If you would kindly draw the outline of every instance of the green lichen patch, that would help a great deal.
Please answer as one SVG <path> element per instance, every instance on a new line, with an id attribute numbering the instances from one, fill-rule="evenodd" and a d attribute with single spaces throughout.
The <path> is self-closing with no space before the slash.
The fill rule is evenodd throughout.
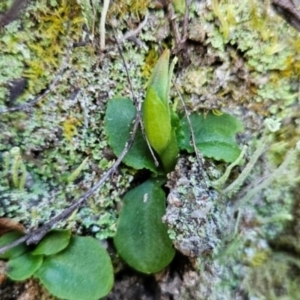
<path id="1" fill-rule="evenodd" d="M 2 74 L 1 85 L 3 96 L 0 100 L 1 109 L 28 103 L 43 89 L 47 88 L 58 73 L 58 68 L 63 70 L 51 92 L 36 105 L 25 111 L 1 114 L 0 129 L 4 133 L 0 138 L 1 202 L 0 215 L 14 218 L 29 228 L 44 223 L 67 207 L 100 179 L 103 174 L 112 164 L 116 158 L 109 150 L 103 128 L 104 116 L 107 98 L 117 95 L 127 96 L 130 91 L 122 60 L 115 49 L 102 56 L 97 56 L 97 45 L 88 43 L 78 47 L 73 45 L 80 41 L 84 33 L 84 19 L 81 14 L 81 9 L 77 2 L 63 1 L 41 2 L 27 6 L 20 19 L 9 24 L 0 34 L 4 52 L 1 57 L 6 65 L 9 57 L 12 67 Z M 87 229 L 101 239 L 115 235 L 117 214 L 116 206 L 122 196 L 128 188 L 133 178 L 134 170 L 122 168 L 105 184 L 100 192 L 94 194 L 88 201 L 88 206 L 74 213 L 65 224 L 58 225 L 71 228 L 79 233 Z M 132 44 L 128 44 L 128 50 L 124 55 L 127 60 L 135 58 L 128 71 L 133 78 L 143 65 L 143 51 L 138 53 Z M 10 81 L 23 76 L 28 80 L 24 94 L 8 103 L 9 91 L 7 87 Z M 134 85 L 137 90 L 141 89 L 145 82 L 144 78 L 134 80 Z M 9 154 L 14 147 L 19 148 L 19 154 L 15 156 Z M 39 73 L 33 66 L 39 67 Z M 12 42 L 13 37 L 18 40 Z"/>

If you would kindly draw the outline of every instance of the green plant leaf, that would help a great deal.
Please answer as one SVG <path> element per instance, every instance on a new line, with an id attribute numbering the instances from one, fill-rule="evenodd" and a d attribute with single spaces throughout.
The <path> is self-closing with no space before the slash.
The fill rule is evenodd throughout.
<path id="1" fill-rule="evenodd" d="M 148 87 L 151 87 L 156 92 L 157 96 L 164 105 L 164 106 L 168 108 L 169 104 L 169 94 L 170 76 L 172 76 L 169 66 L 170 51 L 166 48 L 159 58 L 152 72 L 148 85 Z"/>
<path id="2" fill-rule="evenodd" d="M 142 108 L 142 116 L 147 138 L 152 148 L 156 151 L 160 158 L 166 172 L 168 172 L 172 170 L 176 160 L 178 152 L 177 142 L 173 130 L 176 126 L 177 120 L 177 116 L 170 110 L 169 103 L 169 93 L 172 73 L 177 60 L 175 57 L 169 66 L 170 51 L 166 49 L 159 58 L 153 70 L 148 86 L 145 99 Z"/>
<path id="3" fill-rule="evenodd" d="M 25 243 L 23 243 L 21 244 L 16 246 L 11 249 L 0 255 L 0 258 L 5 259 L 9 259 L 14 258 L 22 254 L 27 251 L 28 251 L 28 248 Z M 0 237 L 0 247 L 7 245 L 20 238 L 23 236 L 24 236 L 24 234 L 18 231 L 11 231 Z"/>
<path id="4" fill-rule="evenodd" d="M 173 129 L 171 135 L 171 139 L 165 150 L 160 157 L 163 164 L 164 168 L 167 173 L 168 173 L 175 169 L 174 168 L 176 164 L 179 151 L 177 143 L 177 141 L 175 133 L 175 129 Z"/>
<path id="5" fill-rule="evenodd" d="M 131 100 L 127 98 L 115 98 L 109 100 L 107 107 L 105 118 L 105 130 L 108 137 L 108 142 L 116 156 L 119 156 L 123 150 L 126 143 L 129 139 L 132 128 L 132 123 L 136 114 L 136 110 Z M 137 132 L 134 142 L 130 150 L 123 160 L 125 164 L 136 169 L 146 168 L 156 173 L 156 168 L 147 144 L 143 138 L 140 128 Z"/>
<path id="6" fill-rule="evenodd" d="M 76 237 L 72 236 L 69 246 L 62 251 L 52 256 L 46 256 L 40 269 L 36 272 L 35 277 L 39 278 L 43 285 L 48 289 L 50 293 L 59 298 L 74 300 L 96 300 L 108 294 L 113 285 L 113 269 L 109 255 L 96 239 L 89 237 Z"/>
<path id="7" fill-rule="evenodd" d="M 114 242 L 118 252 L 127 263 L 134 268 L 144 273 L 154 273 L 159 271 L 170 263 L 174 256 L 175 252 L 167 232 L 167 225 L 162 222 L 162 218 L 165 213 L 165 196 L 163 191 L 157 183 L 151 180 L 149 180 L 130 191 L 124 196 L 124 205 L 121 211 L 118 223 L 116 237 L 115 235 Z"/>
<path id="8" fill-rule="evenodd" d="M 164 104 L 157 94 L 153 87 L 149 87 L 147 91 L 146 97 L 143 104 L 143 121 L 147 137 L 151 146 L 160 156 L 163 153 L 171 139 L 171 121 L 170 116 L 169 107 Z"/>
<path id="9" fill-rule="evenodd" d="M 207 114 L 191 113 L 190 118 L 194 132 L 196 144 L 197 147 L 204 156 L 227 162 L 234 162 L 238 157 L 240 153 L 239 147 L 235 139 L 235 134 L 243 131 L 243 126 L 241 122 L 231 115 L 224 113 L 220 116 L 214 115 L 211 111 Z M 185 149 L 190 152 L 193 152 L 194 150 L 190 142 L 190 138 L 191 132 L 186 117 L 181 118 L 181 127 L 177 134 L 178 143 L 180 149 Z"/>
<path id="10" fill-rule="evenodd" d="M 71 234 L 71 230 L 51 230 L 51 231 L 46 234 L 46 235 L 38 245 L 35 249 L 35 250 L 31 252 L 34 255 L 52 255 L 57 253 L 61 251 L 67 247 L 70 241 Z"/>
<path id="11" fill-rule="evenodd" d="M 32 255 L 29 251 L 13 259 L 9 260 L 8 264 L 7 265 L 8 269 L 7 274 L 9 278 L 13 280 L 20 281 L 24 280 L 30 277 L 39 269 L 42 264 L 43 260 L 43 256 Z"/>

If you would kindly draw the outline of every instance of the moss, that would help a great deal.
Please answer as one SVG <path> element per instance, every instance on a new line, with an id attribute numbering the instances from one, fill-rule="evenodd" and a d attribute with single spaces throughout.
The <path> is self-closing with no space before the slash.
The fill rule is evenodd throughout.
<path id="1" fill-rule="evenodd" d="M 66 53 L 66 49 L 70 41 L 69 36 L 72 36 L 73 42 L 78 41 L 80 37 L 81 28 L 84 22 L 80 12 L 80 8 L 75 1 L 54 1 L 51 6 L 44 0 L 36 4 L 32 4 L 27 7 L 26 11 L 21 14 L 21 19 L 14 21 L 7 26 L 1 36 L 0 42 L 0 46 L 3 51 L 4 56 L 1 56 L 4 64 L 11 54 L 12 55 L 9 65 L 15 66 L 15 68 L 7 68 L 8 75 L 1 75 L 0 84 L 8 81 L 8 79 L 24 77 L 28 79 L 27 88 L 27 92 L 22 99 L 24 100 L 31 94 L 39 93 L 41 90 L 45 89 L 50 80 L 53 76 L 61 63 L 62 58 Z M 1 98 L 0 103 L 1 105 L 5 99 Z"/>

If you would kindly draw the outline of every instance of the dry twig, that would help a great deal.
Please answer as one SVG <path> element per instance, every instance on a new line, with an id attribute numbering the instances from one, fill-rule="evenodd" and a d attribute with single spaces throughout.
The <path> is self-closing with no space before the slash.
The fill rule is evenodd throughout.
<path id="1" fill-rule="evenodd" d="M 168 16 L 171 23 L 171 24 L 175 39 L 175 44 L 174 53 L 177 53 L 182 50 L 188 36 L 188 25 L 189 13 L 188 4 L 187 0 L 185 0 L 185 11 L 182 29 L 182 37 L 180 34 L 178 25 L 176 21 L 175 13 L 173 5 L 170 3 L 168 6 Z"/>
<path id="2" fill-rule="evenodd" d="M 5 26 L 17 19 L 28 1 L 26 0 L 15 0 L 12 5 L 9 9 L 8 11 L 1 15 L 0 16 L 0 28 Z"/>
<path id="3" fill-rule="evenodd" d="M 297 30 L 300 31 L 300 12 L 297 8 L 292 0 L 273 0 L 272 2 L 273 6 L 278 13 L 292 26 Z"/>

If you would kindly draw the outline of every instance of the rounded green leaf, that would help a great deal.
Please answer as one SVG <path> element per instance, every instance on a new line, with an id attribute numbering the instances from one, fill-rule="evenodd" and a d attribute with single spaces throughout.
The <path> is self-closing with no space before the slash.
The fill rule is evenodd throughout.
<path id="1" fill-rule="evenodd" d="M 131 100 L 127 98 L 116 98 L 109 100 L 107 107 L 105 118 L 105 130 L 108 138 L 108 142 L 116 156 L 119 156 L 123 150 L 125 145 L 128 141 L 132 130 L 132 123 L 136 114 L 136 110 Z M 125 164 L 136 169 L 146 168 L 156 173 L 156 168 L 147 144 L 143 138 L 140 128 L 136 134 L 134 142 L 131 148 L 123 160 Z"/>
<path id="2" fill-rule="evenodd" d="M 157 95 L 156 91 L 150 86 L 147 91 L 146 97 L 143 103 L 143 114 L 142 116 L 146 134 L 150 144 L 153 149 L 160 155 L 164 152 L 168 145 L 170 141 L 171 137 L 171 119 L 169 109 L 162 101 Z"/>
<path id="3" fill-rule="evenodd" d="M 118 252 L 127 263 L 134 268 L 144 273 L 154 273 L 159 271 L 170 263 L 174 256 L 175 252 L 167 232 L 167 225 L 162 222 L 162 218 L 165 213 L 165 196 L 163 191 L 158 184 L 149 180 L 127 193 L 124 198 L 124 205 L 120 214 L 117 231 L 114 242 Z"/>
<path id="4" fill-rule="evenodd" d="M 9 259 L 14 258 L 22 254 L 27 251 L 28 251 L 28 248 L 25 243 L 23 243 L 21 244 L 16 246 L 11 249 L 0 255 L 0 258 L 5 259 Z M 0 237 L 0 247 L 2 247 L 9 244 L 22 237 L 24 234 L 18 231 L 11 231 Z"/>
<path id="5" fill-rule="evenodd" d="M 52 255 L 57 253 L 61 251 L 68 246 L 69 242 L 70 242 L 71 232 L 70 230 L 51 230 L 51 231 L 47 233 L 40 243 L 38 245 L 35 250 L 31 252 L 34 255 Z"/>
<path id="6" fill-rule="evenodd" d="M 234 162 L 240 154 L 240 149 L 235 139 L 235 134 L 243 131 L 243 126 L 241 122 L 231 115 L 224 113 L 222 115 L 218 116 L 211 113 L 205 114 L 191 113 L 190 118 L 194 132 L 195 139 L 197 147 L 205 157 L 209 157 L 218 160 L 222 160 L 226 162 Z M 181 129 L 176 133 L 180 149 L 185 149 L 190 152 L 193 152 L 194 150 L 190 142 L 190 138 L 191 132 L 186 117 L 181 119 Z"/>
<path id="7" fill-rule="evenodd" d="M 49 291 L 50 293 L 59 298 L 74 300 L 96 300 L 108 294 L 113 285 L 113 269 L 109 255 L 96 239 L 89 237 L 75 237 L 73 236 L 68 247 L 62 251 L 52 256 L 47 256 L 42 265 L 35 275 Z"/>
<path id="8" fill-rule="evenodd" d="M 8 264 L 7 265 L 8 269 L 7 274 L 9 278 L 13 280 L 20 281 L 24 280 L 30 277 L 39 269 L 42 264 L 43 260 L 43 256 L 32 255 L 29 251 L 13 259 L 9 260 Z"/>

